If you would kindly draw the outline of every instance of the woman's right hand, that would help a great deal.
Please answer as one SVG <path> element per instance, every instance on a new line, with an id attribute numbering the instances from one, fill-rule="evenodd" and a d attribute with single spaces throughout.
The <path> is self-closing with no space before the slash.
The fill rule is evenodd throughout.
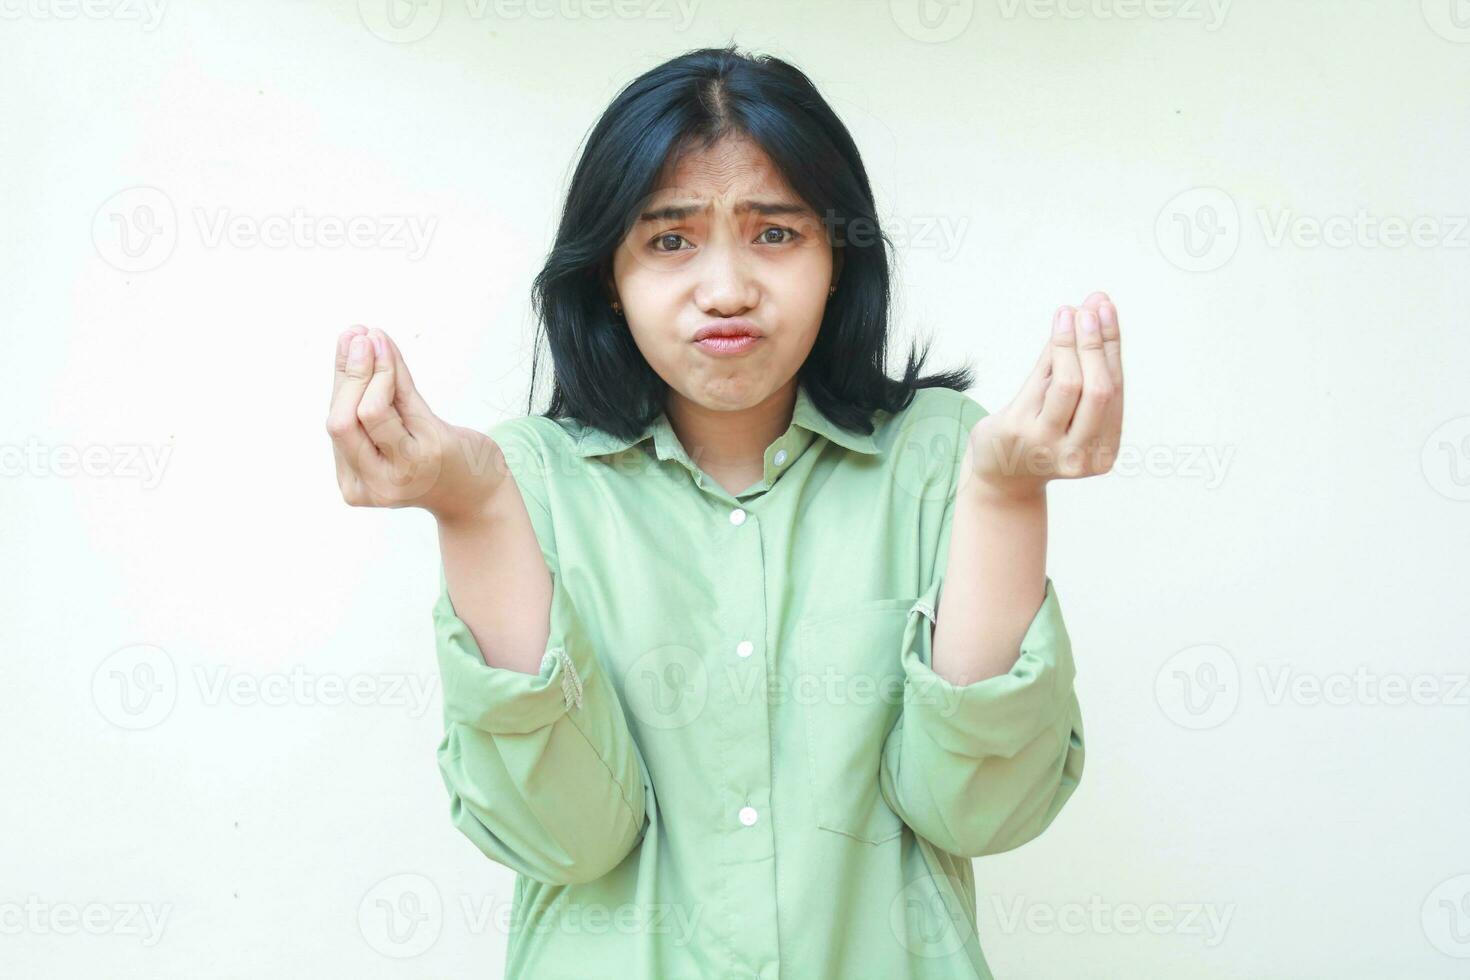
<path id="1" fill-rule="evenodd" d="M 338 482 L 345 501 L 352 506 L 389 507 L 421 506 L 443 523 L 457 523 L 484 516 L 507 471 L 500 449 L 486 433 L 449 424 L 436 417 L 419 394 L 397 347 L 382 330 L 355 326 L 338 336 L 332 397 L 326 427 L 333 446 Z"/>

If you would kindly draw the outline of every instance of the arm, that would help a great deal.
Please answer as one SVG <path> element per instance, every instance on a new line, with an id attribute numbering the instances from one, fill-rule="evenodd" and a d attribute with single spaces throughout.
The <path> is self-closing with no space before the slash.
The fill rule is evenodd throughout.
<path id="1" fill-rule="evenodd" d="M 648 827 L 653 793 L 614 689 L 600 667 L 594 644 L 563 586 L 545 480 L 547 444 L 537 416 L 505 421 L 488 433 L 451 425 L 434 414 L 419 392 L 395 343 L 380 330 L 356 326 L 338 336 L 328 429 L 343 500 L 356 507 L 423 507 L 438 521 L 443 564 L 433 619 L 444 701 L 445 735 L 438 749 L 438 765 L 449 793 L 453 823 L 487 856 L 526 875 L 553 884 L 594 880 L 622 862 Z"/>
<path id="2" fill-rule="evenodd" d="M 1117 313 L 1107 295 L 1098 291 L 1078 309 L 1063 306 L 1054 314 L 1052 335 L 1020 393 L 994 417 L 967 397 L 963 403 L 956 446 L 965 445 L 944 517 L 937 575 L 912 611 L 900 654 L 906 677 L 903 711 L 885 743 L 880 764 L 880 787 L 887 803 L 921 836 L 952 853 L 972 857 L 1011 850 L 1040 835 L 1079 787 L 1085 756 L 1083 725 L 1074 686 L 1075 666 L 1054 583 L 1045 573 L 1046 527 L 1045 483 L 1052 479 L 1086 477 L 1110 470 L 1121 435 L 1123 382 Z M 947 579 L 951 599 L 940 600 Z"/>
<path id="3" fill-rule="evenodd" d="M 1037 594 L 1031 592 L 1031 575 L 1044 560 L 1027 550 L 1045 541 L 1044 502 L 1014 511 L 989 511 L 985 502 L 960 492 L 951 497 L 942 530 L 941 572 L 913 610 L 900 655 L 906 678 L 902 713 L 886 740 L 880 762 L 880 786 L 886 801 L 917 834 L 954 855 L 976 857 L 1011 850 L 1039 836 L 1052 822 L 1079 785 L 1085 756 L 1080 709 L 1073 685 L 1075 674 L 1070 642 L 1053 583 L 1042 573 Z"/>
<path id="4" fill-rule="evenodd" d="M 598 659 L 594 642 L 561 579 L 538 446 L 522 420 L 511 420 L 493 431 L 514 479 L 484 518 L 466 523 L 440 523 L 441 593 L 432 613 L 444 696 L 445 735 L 438 749 L 438 764 L 450 797 L 452 822 L 488 857 L 534 879 L 559 885 L 594 880 L 619 865 L 638 843 L 648 825 L 645 801 L 646 773 L 617 696 Z"/>

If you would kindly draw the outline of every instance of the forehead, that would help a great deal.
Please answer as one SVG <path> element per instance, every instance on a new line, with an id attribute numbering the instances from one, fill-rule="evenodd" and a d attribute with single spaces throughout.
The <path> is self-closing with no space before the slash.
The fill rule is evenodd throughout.
<path id="1" fill-rule="evenodd" d="M 695 146 L 675 151 L 660 173 L 653 194 L 654 198 L 687 197 L 722 197 L 740 193 L 763 193 L 795 196 L 789 184 L 771 159 L 756 142 L 742 135 L 729 135 L 707 148 Z"/>

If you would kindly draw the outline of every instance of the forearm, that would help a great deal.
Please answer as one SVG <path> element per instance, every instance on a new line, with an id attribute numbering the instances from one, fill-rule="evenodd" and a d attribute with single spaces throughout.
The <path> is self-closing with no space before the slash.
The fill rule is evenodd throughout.
<path id="1" fill-rule="evenodd" d="M 439 521 L 438 530 L 446 583 L 455 613 L 467 625 L 487 665 L 537 674 L 549 635 L 548 615 L 552 592 L 550 575 L 531 526 L 511 480 L 507 480 L 492 508 L 482 517 L 458 522 Z"/>
<path id="2" fill-rule="evenodd" d="M 944 580 L 933 637 L 932 670 L 957 687 L 1006 673 L 1015 665 L 1020 653 L 1020 644 L 1045 597 L 1045 567 L 1047 518 L 1045 489 L 1019 496 L 994 493 L 974 479 L 961 484 L 956 498 Z"/>

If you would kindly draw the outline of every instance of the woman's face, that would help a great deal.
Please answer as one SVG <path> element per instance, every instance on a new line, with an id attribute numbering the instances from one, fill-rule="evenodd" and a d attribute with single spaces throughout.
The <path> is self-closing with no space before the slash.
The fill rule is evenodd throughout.
<path id="1" fill-rule="evenodd" d="M 800 200 L 759 146 L 745 137 L 728 137 L 702 153 L 685 155 L 662 179 L 613 257 L 614 288 L 636 345 L 655 372 L 677 393 L 710 410 L 736 410 L 756 406 L 792 380 L 814 344 L 834 277 L 833 252 L 820 217 Z M 697 343 L 696 333 L 708 326 L 731 328 L 740 325 L 753 327 L 760 335 L 752 342 Z"/>

